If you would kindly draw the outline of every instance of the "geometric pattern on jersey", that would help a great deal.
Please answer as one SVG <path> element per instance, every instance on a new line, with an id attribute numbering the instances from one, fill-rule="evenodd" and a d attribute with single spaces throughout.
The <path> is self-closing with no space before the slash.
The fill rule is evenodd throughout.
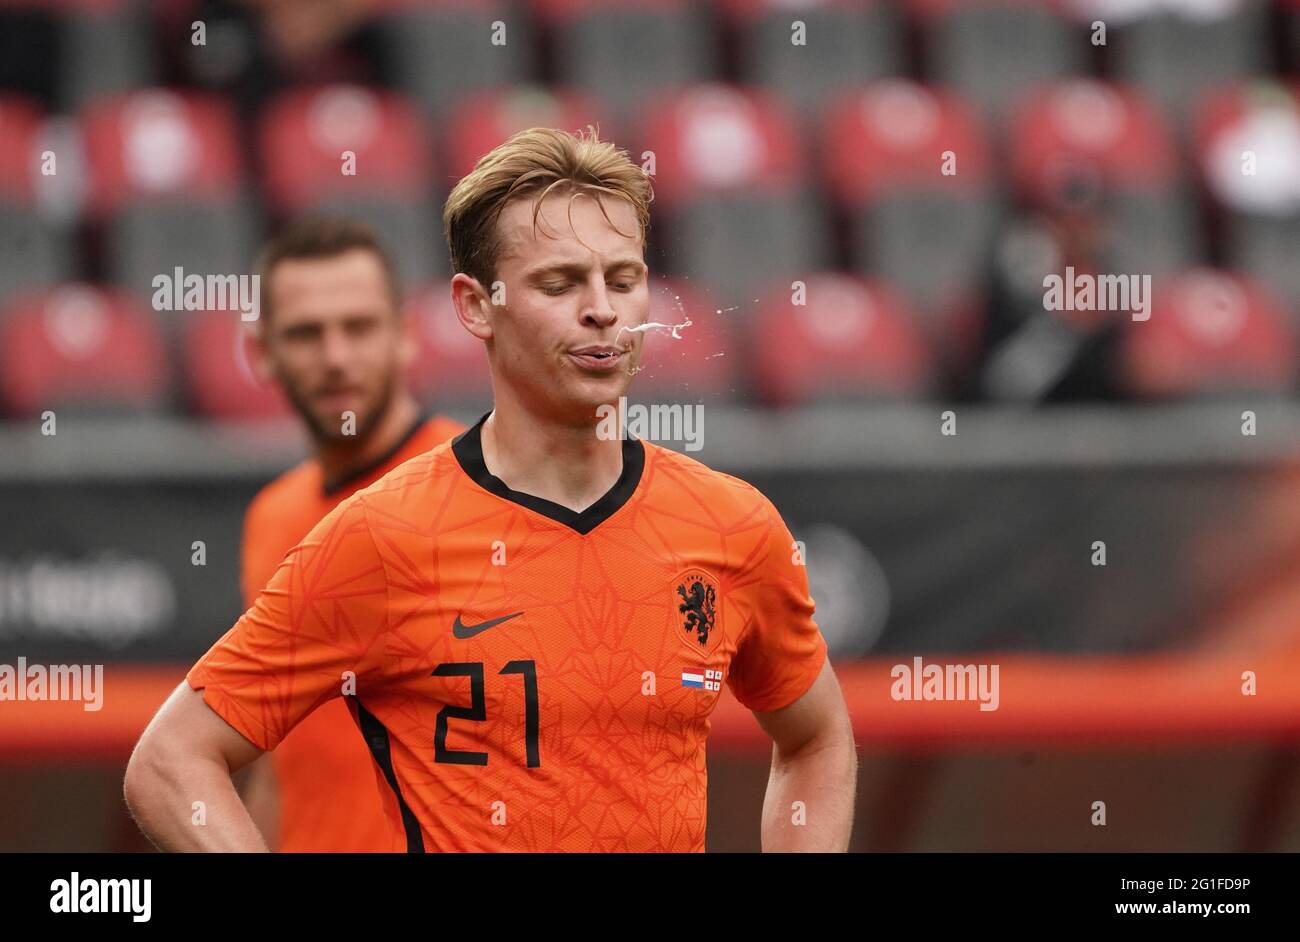
<path id="1" fill-rule="evenodd" d="M 481 421 L 458 438 L 410 461 L 335 507 L 286 557 L 254 604 L 192 670 L 188 679 L 216 712 L 257 746 L 270 750 L 310 711 L 341 694 L 342 679 L 355 676 L 356 697 L 347 697 L 372 746 L 397 849 L 437 851 L 703 851 L 707 814 L 706 739 L 723 682 L 752 711 L 786 707 L 812 686 L 827 653 L 792 536 L 771 502 L 750 485 L 660 446 L 632 439 L 623 443 L 623 473 L 607 495 L 582 514 L 513 491 L 490 474 L 481 458 Z"/>

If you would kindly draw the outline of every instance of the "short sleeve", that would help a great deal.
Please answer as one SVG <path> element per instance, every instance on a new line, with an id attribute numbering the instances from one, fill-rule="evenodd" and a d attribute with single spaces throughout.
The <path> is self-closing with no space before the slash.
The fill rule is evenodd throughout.
<path id="1" fill-rule="evenodd" d="M 809 592 L 806 568 L 795 547 L 793 537 L 774 506 L 764 497 L 769 529 L 753 578 L 745 588 L 750 623 L 740 640 L 728 674 L 728 683 L 740 703 L 753 712 L 770 712 L 790 705 L 809 689 L 820 672 L 826 657 L 826 644 L 813 618 L 815 606 Z"/>
<path id="2" fill-rule="evenodd" d="M 354 672 L 358 686 L 380 675 L 387 624 L 387 584 L 384 565 L 369 527 L 362 497 L 356 494 L 329 512 L 284 559 L 246 612 L 191 669 L 186 678 L 192 688 L 203 691 L 205 702 L 246 738 L 263 750 L 273 749 L 295 725 L 327 699 L 342 694 L 347 672 Z"/>
<path id="3" fill-rule="evenodd" d="M 254 583 L 254 565 L 255 545 L 253 539 L 256 523 L 255 515 L 257 511 L 258 503 L 256 497 L 245 511 L 241 533 L 240 570 L 239 576 L 242 602 L 245 608 L 251 607 L 255 599 L 258 587 Z"/>

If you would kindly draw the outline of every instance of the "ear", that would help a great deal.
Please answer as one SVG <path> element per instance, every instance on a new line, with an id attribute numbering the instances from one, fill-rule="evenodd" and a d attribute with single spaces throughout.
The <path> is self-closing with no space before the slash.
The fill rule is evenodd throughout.
<path id="1" fill-rule="evenodd" d="M 478 280 L 464 273 L 457 273 L 452 279 L 450 287 L 452 304 L 456 315 L 462 326 L 472 335 L 482 341 L 490 340 L 493 335 L 491 316 L 491 298 Z"/>

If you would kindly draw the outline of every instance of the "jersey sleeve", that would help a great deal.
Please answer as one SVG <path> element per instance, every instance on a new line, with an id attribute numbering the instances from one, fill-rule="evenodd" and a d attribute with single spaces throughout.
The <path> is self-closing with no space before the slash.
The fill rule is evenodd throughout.
<path id="1" fill-rule="evenodd" d="M 738 701 L 753 712 L 769 712 L 788 706 L 808 690 L 820 672 L 828 649 L 813 616 L 815 606 L 809 592 L 806 568 L 796 554 L 793 537 L 775 507 L 764 497 L 769 529 L 762 552 L 747 587 L 749 625 L 740 640 L 730 667 L 727 681 Z"/>
<path id="2" fill-rule="evenodd" d="M 190 670 L 186 678 L 192 688 L 203 691 L 205 702 L 248 740 L 263 750 L 273 749 L 296 724 L 327 699 L 343 694 L 348 671 L 353 672 L 358 691 L 380 677 L 387 626 L 387 582 L 384 564 L 369 527 L 362 497 L 355 495 L 334 508 L 284 558 L 269 581 L 241 617 Z"/>
<path id="3" fill-rule="evenodd" d="M 242 603 L 245 609 L 251 607 L 256 598 L 258 587 L 254 583 L 254 557 L 255 553 L 254 534 L 256 526 L 256 515 L 258 508 L 258 499 L 256 498 L 249 505 L 245 512 L 242 525 L 239 570 L 239 577 Z"/>

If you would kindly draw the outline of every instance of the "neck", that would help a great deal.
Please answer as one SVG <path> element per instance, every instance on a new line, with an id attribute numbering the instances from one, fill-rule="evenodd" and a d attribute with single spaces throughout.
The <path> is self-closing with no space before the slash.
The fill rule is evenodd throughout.
<path id="1" fill-rule="evenodd" d="M 419 415 L 419 407 L 407 391 L 402 391 L 396 394 L 377 423 L 364 439 L 336 441 L 315 441 L 314 449 L 326 482 L 338 481 L 367 466 L 395 447 L 409 431 Z"/>
<path id="2" fill-rule="evenodd" d="M 502 396 L 494 405 L 494 410 L 481 429 L 481 441 L 484 461 L 488 470 L 513 490 L 545 499 L 580 513 L 593 504 L 615 485 L 623 470 L 622 443 L 619 439 L 603 440 L 597 437 L 595 415 L 591 424 L 571 426 L 560 424 L 529 412 L 513 399 Z"/>

